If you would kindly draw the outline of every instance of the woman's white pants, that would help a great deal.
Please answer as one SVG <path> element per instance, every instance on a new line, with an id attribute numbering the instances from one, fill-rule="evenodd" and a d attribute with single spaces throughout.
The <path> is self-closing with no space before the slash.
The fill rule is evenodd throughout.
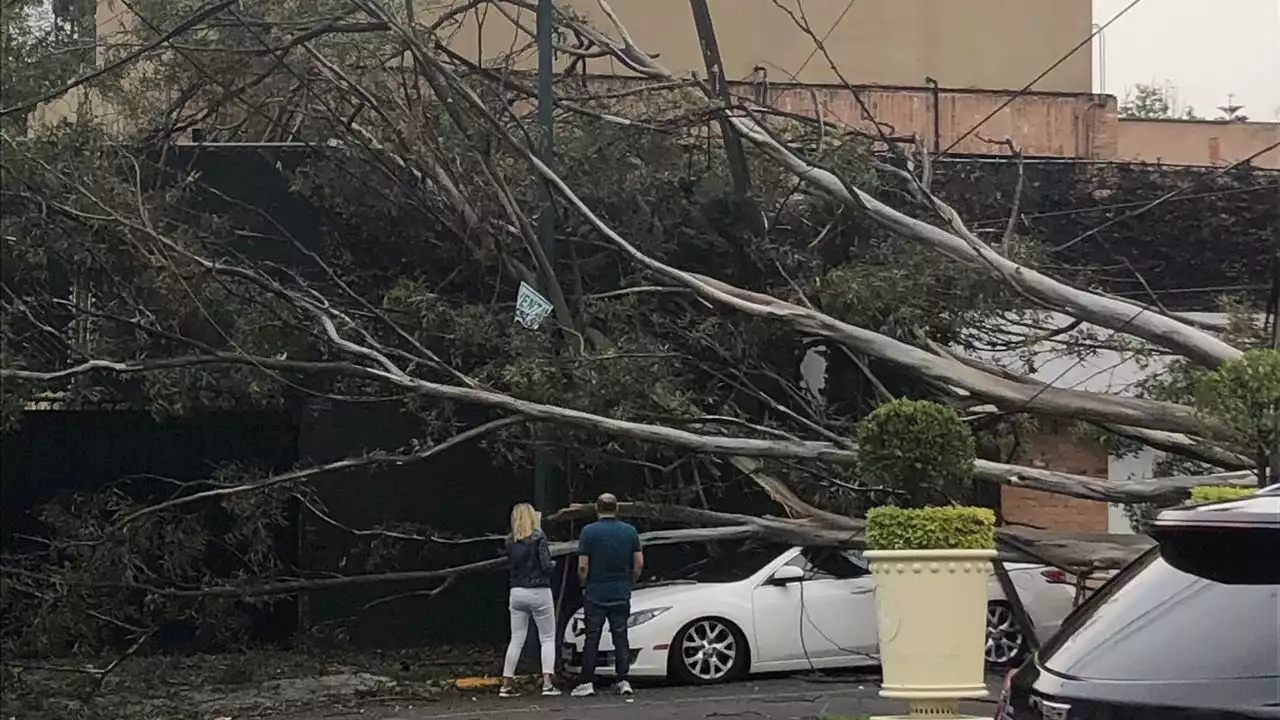
<path id="1" fill-rule="evenodd" d="M 513 677 L 517 664 L 526 642 L 531 618 L 537 628 L 540 644 L 542 674 L 554 673 L 555 653 L 555 615 L 553 595 L 550 588 L 511 588 L 509 596 L 509 607 L 511 630 L 511 638 L 505 657 L 503 677 Z"/>

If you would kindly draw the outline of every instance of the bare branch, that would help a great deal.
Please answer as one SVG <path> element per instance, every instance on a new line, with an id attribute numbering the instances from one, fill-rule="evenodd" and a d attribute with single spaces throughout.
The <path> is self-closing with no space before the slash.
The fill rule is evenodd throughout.
<path id="1" fill-rule="evenodd" d="M 197 502 L 263 490 L 282 485 L 308 481 L 325 474 L 358 468 L 381 465 L 404 465 L 424 461 L 450 449 L 490 433 L 529 420 L 523 417 L 515 416 L 491 421 L 462 432 L 432 446 L 411 454 L 389 455 L 378 454 L 359 458 L 350 458 L 319 466 L 273 475 L 258 481 L 227 487 L 221 487 L 171 499 L 136 511 L 116 521 L 117 527 L 123 527 L 140 518 L 154 513 Z"/>

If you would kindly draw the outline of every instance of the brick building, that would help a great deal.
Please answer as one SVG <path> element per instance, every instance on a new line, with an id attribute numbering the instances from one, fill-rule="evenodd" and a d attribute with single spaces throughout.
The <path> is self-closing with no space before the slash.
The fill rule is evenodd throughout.
<path id="1" fill-rule="evenodd" d="M 1000 498 L 1000 515 L 1006 523 L 1073 532 L 1111 532 L 1111 514 L 1106 503 L 1046 493 L 1025 488 L 1003 487 Z M 1041 432 L 1025 440 L 1023 450 L 1015 460 L 1020 464 L 1104 479 L 1109 478 L 1109 457 L 1107 451 L 1098 444 L 1074 435 L 1069 427 L 1043 422 Z"/>

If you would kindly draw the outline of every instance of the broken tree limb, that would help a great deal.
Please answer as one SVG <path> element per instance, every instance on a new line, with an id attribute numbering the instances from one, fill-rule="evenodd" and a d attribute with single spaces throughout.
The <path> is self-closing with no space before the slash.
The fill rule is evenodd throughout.
<path id="1" fill-rule="evenodd" d="M 1057 472 L 1051 470 L 1008 465 L 978 459 L 975 463 L 975 476 L 987 480 L 1012 487 L 1019 487 L 1085 499 L 1118 504 L 1159 503 L 1175 503 L 1186 498 L 1194 487 L 1223 485 L 1241 487 L 1256 487 L 1256 476 L 1249 470 L 1197 476 L 1179 476 L 1156 478 L 1148 480 L 1111 480 Z"/>
<path id="2" fill-rule="evenodd" d="M 1009 561 L 1054 565 L 1074 574 L 1095 570 L 1110 570 L 1122 567 L 1152 545 L 1153 540 L 1143 535 L 1095 533 L 1060 533 L 1001 527 L 996 530 L 1002 558 Z M 855 518 L 845 518 L 851 528 L 834 529 L 812 521 L 748 516 L 679 506 L 637 502 L 619 504 L 618 514 L 622 517 L 680 524 L 698 524 L 724 530 L 750 528 L 749 538 L 796 545 L 862 548 L 864 540 L 862 532 L 866 522 Z M 544 518 L 544 522 L 559 522 L 595 517 L 594 505 L 574 504 Z"/>
<path id="3" fill-rule="evenodd" d="M 1146 535 L 1095 533 L 1059 533 L 1027 529 L 997 528 L 997 540 L 1003 555 L 1007 553 L 1021 555 L 1035 562 L 1045 562 L 1077 575 L 1086 574 L 1093 571 L 1115 570 L 1123 567 L 1153 546 L 1155 542 Z"/>
<path id="4" fill-rule="evenodd" d="M 1100 427 L 1118 436 L 1138 442 L 1155 449 L 1207 463 L 1216 467 L 1232 470 L 1250 470 L 1256 467 L 1256 463 L 1243 455 L 1215 444 L 1203 438 L 1181 433 L 1176 433 L 1112 424 L 1102 424 Z"/>
<path id="5" fill-rule="evenodd" d="M 0 378 L 40 382 L 58 381 L 93 372 L 107 372 L 124 375 L 200 365 L 235 364 L 277 371 L 306 373 L 325 372 L 376 380 L 441 399 L 489 407 L 533 420 L 550 421 L 611 435 L 678 447 L 705 454 L 771 457 L 812 460 L 846 465 L 857 462 L 853 452 L 825 442 L 748 438 L 701 434 L 663 426 L 615 419 L 559 406 L 527 401 L 497 392 L 431 382 L 412 377 L 402 372 L 344 362 L 307 362 L 234 353 L 216 353 L 203 355 L 127 362 L 92 360 L 68 369 L 46 372 L 0 367 Z"/>
<path id="6" fill-rule="evenodd" d="M 464 431 L 420 451 L 406 454 L 378 454 L 355 458 L 348 458 L 328 464 L 281 473 L 253 482 L 203 491 L 178 497 L 141 509 L 126 516 L 117 521 L 117 526 L 122 527 L 146 515 L 180 506 L 205 500 L 220 499 L 239 494 L 264 490 L 280 485 L 305 482 L 324 474 L 364 467 L 383 465 L 395 465 L 400 466 L 425 461 L 447 450 L 501 429 L 525 421 L 522 416 L 512 416 L 484 423 Z"/>
<path id="7" fill-rule="evenodd" d="M 651 258 L 617 233 L 581 200 L 560 177 L 515 138 L 487 109 L 482 100 L 406 32 L 405 38 L 422 72 L 453 80 L 454 97 L 464 99 L 492 130 L 529 163 L 583 218 L 637 264 L 695 292 L 704 299 L 755 316 L 785 321 L 800 333 L 829 339 L 850 349 L 902 367 L 926 379 L 956 387 L 1008 409 L 1177 432 L 1193 433 L 1203 428 L 1191 408 L 1172 403 L 1039 386 L 1034 388 L 983 372 L 948 357 L 942 357 L 878 333 L 845 323 L 822 313 L 758 293 L 744 290 L 702 275 L 683 271 Z M 946 231 L 925 225 L 942 234 Z"/>
<path id="8" fill-rule="evenodd" d="M 1035 300 L 1097 326 L 1139 337 L 1211 368 L 1240 355 L 1240 351 L 1213 334 L 1146 307 L 1128 301 L 1078 289 L 1006 258 L 967 232 L 965 237 L 903 214 L 826 169 L 803 160 L 750 117 L 721 112 L 745 138 L 803 182 L 902 235 L 967 265 L 990 268 L 993 274 Z M 677 77 L 634 43 L 621 20 L 605 0 L 596 0 L 622 39 L 621 45 L 578 20 L 561 13 L 561 19 L 636 72 L 651 78 L 670 82 Z M 936 207 L 953 220 L 959 220 L 953 209 L 927 192 Z M 707 98 L 707 109 L 715 110 L 715 97 Z"/>
<path id="9" fill-rule="evenodd" d="M 204 597 L 256 598 L 285 596 L 305 592 L 373 585 L 438 582 L 449 578 L 497 570 L 506 566 L 505 556 L 448 568 L 226 585 L 191 588 L 159 587 L 133 582 L 70 582 L 81 586 L 114 589 L 126 588 L 140 590 L 159 596 L 189 598 Z M 998 528 L 996 537 L 1002 548 L 1000 557 L 1008 561 L 1050 564 L 1076 574 L 1097 570 L 1119 569 L 1150 547 L 1153 542 L 1144 536 L 1130 535 L 1031 533 Z M 751 524 L 714 527 L 652 531 L 640 534 L 646 547 L 702 542 L 759 540 L 792 545 L 861 548 L 863 541 L 861 534 L 818 527 L 809 523 L 771 518 L 751 518 Z M 576 553 L 577 542 L 556 542 L 550 548 L 553 558 Z M 634 503 L 623 516 L 634 517 L 660 513 L 656 510 L 639 508 Z M 3 566 L 0 572 L 40 578 L 38 573 Z"/>
<path id="10" fill-rule="evenodd" d="M 736 456 L 728 458 L 729 464 L 748 477 L 765 491 L 771 499 L 792 513 L 801 517 L 811 518 L 822 524 L 835 528 L 852 529 L 861 527 L 860 521 L 854 521 L 847 517 L 818 508 L 802 500 L 784 483 L 777 478 L 764 472 L 761 468 L 763 462 L 755 458 Z"/>
<path id="11" fill-rule="evenodd" d="M 310 373 L 334 373 L 382 381 L 436 398 L 485 406 L 521 416 L 523 421 L 543 420 L 560 423 L 603 434 L 683 448 L 698 453 L 744 458 L 772 458 L 815 461 L 840 465 L 856 465 L 856 454 L 849 444 L 799 440 L 746 438 L 701 434 L 655 425 L 615 419 L 563 407 L 526 401 L 492 391 L 434 383 L 400 373 L 343 362 L 309 362 L 232 353 L 126 362 L 94 360 L 64 370 L 45 372 L 0 367 L 0 378 L 40 382 L 58 381 L 93 372 L 108 372 L 125 375 L 189 366 L 215 364 L 236 364 L 276 371 Z M 1194 487 L 1204 485 L 1251 485 L 1240 473 L 1116 482 L 1042 469 L 978 460 L 973 468 L 977 477 L 1003 484 L 1084 498 L 1124 504 L 1151 502 L 1155 499 L 1181 499 Z M 260 482 L 284 482 L 278 474 Z M 294 480 L 293 473 L 307 473 L 306 469 L 283 474 Z M 803 513 L 817 518 L 821 514 Z"/>
<path id="12" fill-rule="evenodd" d="M 1156 449 L 1197 460 L 1228 470 L 1241 470 L 1252 469 L 1257 465 L 1254 461 L 1239 453 L 1192 434 L 1163 431 L 1110 423 L 1095 423 L 1100 427 L 1114 434 L 1143 444 Z M 968 366 L 1032 387 L 1037 387 L 1043 384 L 1033 378 L 941 345 L 925 338 L 924 343 L 936 353 L 950 357 Z"/>

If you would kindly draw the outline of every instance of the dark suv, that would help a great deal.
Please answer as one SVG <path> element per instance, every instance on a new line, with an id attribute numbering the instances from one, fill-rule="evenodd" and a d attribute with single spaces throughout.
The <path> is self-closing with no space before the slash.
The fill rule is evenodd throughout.
<path id="1" fill-rule="evenodd" d="M 1249 718 L 1280 718 L 1280 494 L 1270 489 L 1243 499 L 1171 509 L 1160 514 L 1151 529 L 1157 545 L 1123 570 L 1069 616 L 1058 631 L 1029 661 L 1008 676 L 996 715 L 997 720 L 1195 720 Z"/>

